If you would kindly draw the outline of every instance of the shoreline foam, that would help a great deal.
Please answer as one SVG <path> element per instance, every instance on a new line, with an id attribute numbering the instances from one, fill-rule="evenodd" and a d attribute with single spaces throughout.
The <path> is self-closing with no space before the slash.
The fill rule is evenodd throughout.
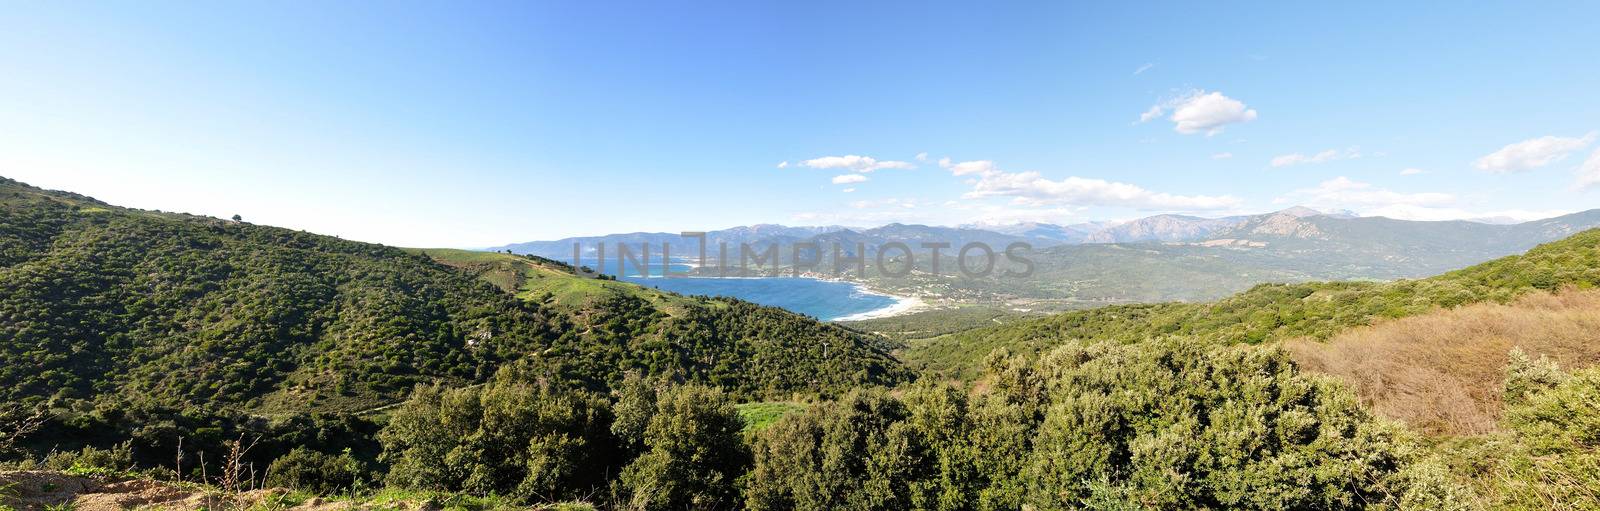
<path id="1" fill-rule="evenodd" d="M 921 299 L 914 296 L 904 296 L 875 290 L 862 283 L 831 277 L 812 275 L 788 276 L 712 277 L 688 276 L 675 278 L 698 279 L 756 280 L 777 279 L 806 279 L 816 281 L 842 283 L 852 286 L 855 293 L 892 298 L 893 303 L 879 308 L 847 315 L 830 318 L 817 318 L 824 322 L 855 321 L 891 317 L 924 310 L 928 305 Z M 673 278 L 663 275 L 651 275 L 649 276 L 630 276 L 625 278 L 630 279 L 648 280 Z"/>
<path id="2" fill-rule="evenodd" d="M 855 321 L 884 318 L 907 314 L 923 309 L 926 305 L 920 298 L 913 296 L 902 296 L 876 291 L 860 283 L 852 283 L 860 293 L 888 297 L 896 301 L 892 304 L 881 308 L 826 320 L 828 322 Z"/>

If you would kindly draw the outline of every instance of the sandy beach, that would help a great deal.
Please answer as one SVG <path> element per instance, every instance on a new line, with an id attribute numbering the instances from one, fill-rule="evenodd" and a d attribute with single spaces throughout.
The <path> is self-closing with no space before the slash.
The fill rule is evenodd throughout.
<path id="1" fill-rule="evenodd" d="M 912 296 L 901 296 L 875 291 L 857 282 L 856 287 L 860 293 L 888 297 L 894 299 L 895 303 L 882 308 L 846 316 L 831 319 L 828 321 L 855 321 L 890 317 L 918 311 L 926 307 L 925 303 L 919 298 Z"/>

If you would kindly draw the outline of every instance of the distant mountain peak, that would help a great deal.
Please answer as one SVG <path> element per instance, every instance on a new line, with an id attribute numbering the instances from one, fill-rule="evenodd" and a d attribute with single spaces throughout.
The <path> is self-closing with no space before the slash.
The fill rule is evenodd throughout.
<path id="1" fill-rule="evenodd" d="M 1325 216 L 1337 218 L 1355 218 L 1360 216 L 1351 210 L 1330 210 L 1326 211 L 1314 209 L 1304 206 L 1298 205 L 1278 211 L 1270 214 L 1282 214 L 1292 216 L 1298 218 L 1303 218 L 1315 216 Z"/>
<path id="2" fill-rule="evenodd" d="M 1160 242 L 1185 241 L 1203 238 L 1215 231 L 1236 225 L 1237 219 L 1212 219 L 1176 214 L 1160 214 L 1114 225 L 1089 234 L 1084 240 L 1091 243 Z"/>
<path id="3" fill-rule="evenodd" d="M 1319 216 L 1324 214 L 1323 212 L 1307 207 L 1298 205 L 1275 212 L 1275 214 L 1283 214 L 1292 216 L 1297 218 L 1301 218 L 1313 216 Z"/>

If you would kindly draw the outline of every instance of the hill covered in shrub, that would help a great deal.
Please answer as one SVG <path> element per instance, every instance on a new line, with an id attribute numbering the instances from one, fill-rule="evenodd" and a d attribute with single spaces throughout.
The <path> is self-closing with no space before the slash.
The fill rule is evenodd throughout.
<path id="1" fill-rule="evenodd" d="M 46 191 L 6 179 L 0 182 L 0 343 L 0 400 L 88 399 L 121 395 L 167 404 L 201 403 L 268 412 L 365 409 L 401 400 L 417 383 L 467 384 L 484 381 L 502 366 L 602 390 L 630 370 L 716 385 L 740 396 L 838 392 L 856 385 L 889 384 L 905 380 L 909 374 L 872 338 L 781 310 L 733 300 L 681 297 L 622 283 L 589 279 L 538 261 L 541 286 L 551 289 L 618 288 L 625 292 L 591 294 L 592 300 L 561 302 L 544 296 L 516 295 L 485 281 L 482 274 L 396 248 L 217 218 L 120 208 L 71 193 Z"/>

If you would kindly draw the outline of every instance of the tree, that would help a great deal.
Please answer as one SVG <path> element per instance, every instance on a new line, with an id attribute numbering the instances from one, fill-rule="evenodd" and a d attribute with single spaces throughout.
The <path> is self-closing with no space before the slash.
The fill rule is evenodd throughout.
<path id="1" fill-rule="evenodd" d="M 742 439 L 743 421 L 730 400 L 719 389 L 691 384 L 661 388 L 657 394 L 655 413 L 649 420 L 643 435 L 644 452 L 623 470 L 620 481 L 624 507 L 639 510 L 668 509 L 723 509 L 736 507 L 738 492 L 736 481 L 749 464 L 749 452 Z"/>
<path id="2" fill-rule="evenodd" d="M 236 214 L 231 217 L 232 221 L 238 222 L 242 222 L 242 218 L 240 214 Z"/>
<path id="3" fill-rule="evenodd" d="M 1039 372 L 1049 375 L 1050 404 L 1035 439 L 1028 469 L 1028 503 L 1040 510 L 1098 507 L 1317 509 L 1357 508 L 1388 497 L 1376 483 L 1391 478 L 1404 463 L 1408 447 L 1396 438 L 1394 426 L 1372 419 L 1350 391 L 1325 378 L 1300 376 L 1284 351 L 1251 347 L 1222 347 L 1187 341 L 1154 341 L 1133 345 L 1065 346 L 1041 360 Z"/>
<path id="4" fill-rule="evenodd" d="M 897 455 L 886 451 L 886 435 L 891 426 L 906 417 L 905 406 L 880 390 L 856 390 L 833 402 L 817 404 L 804 412 L 783 418 L 760 434 L 755 447 L 755 464 L 748 483 L 746 505 L 751 510 L 773 510 L 884 509 L 900 497 L 892 493 L 897 485 L 890 474 L 900 463 Z"/>
<path id="5" fill-rule="evenodd" d="M 604 399 L 585 391 L 560 391 L 548 385 L 533 385 L 496 380 L 481 387 L 445 390 L 438 387 L 418 387 L 412 398 L 397 410 L 379 437 L 384 446 L 383 460 L 392 464 L 389 483 L 408 488 L 506 495 L 525 502 L 552 502 L 585 496 L 604 485 L 604 478 L 617 464 L 609 429 L 610 410 Z"/>
<path id="6" fill-rule="evenodd" d="M 880 391 L 854 391 L 837 402 L 818 404 L 803 413 L 786 417 L 757 435 L 754 467 L 747 480 L 746 505 L 751 509 L 1032 509 L 1237 508 L 1355 508 L 1391 499 L 1406 483 L 1396 480 L 1411 447 L 1395 438 L 1396 430 L 1366 413 L 1350 392 L 1328 380 L 1299 375 L 1284 352 L 1258 347 L 1226 347 L 1191 341 L 1150 341 L 1139 344 L 1067 345 L 1032 363 L 1002 353 L 990 358 L 989 369 L 970 394 L 940 384 L 922 383 L 895 397 Z"/>
<path id="7" fill-rule="evenodd" d="M 640 453 L 645 440 L 645 434 L 651 418 L 657 412 L 657 386 L 661 385 L 661 381 L 653 381 L 642 376 L 636 371 L 628 371 L 615 391 L 616 400 L 613 406 L 614 418 L 610 428 L 611 432 L 618 440 L 623 449 L 634 456 Z"/>

